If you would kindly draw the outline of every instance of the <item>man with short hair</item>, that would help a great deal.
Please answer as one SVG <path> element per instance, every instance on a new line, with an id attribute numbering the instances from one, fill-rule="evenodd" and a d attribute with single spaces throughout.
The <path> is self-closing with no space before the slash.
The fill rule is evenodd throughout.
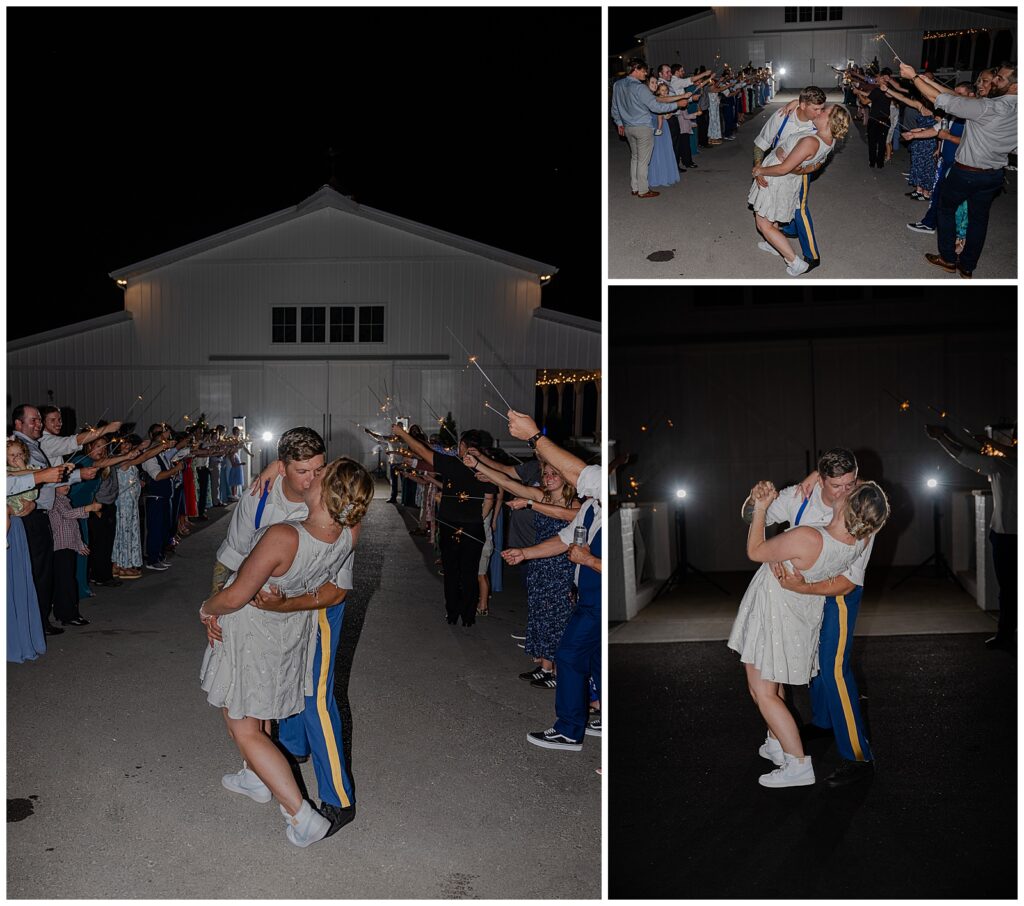
<path id="1" fill-rule="evenodd" d="M 952 166 L 943 186 L 937 217 L 938 253 L 925 255 L 927 261 L 949 273 L 958 272 L 962 278 L 971 278 L 984 246 L 991 204 L 1002 189 L 1009 154 L 1018 146 L 1016 63 L 1006 62 L 997 68 L 986 97 L 971 99 L 955 95 L 906 64 L 900 64 L 901 75 L 910 79 L 928 102 L 937 105 L 950 114 L 967 120 Z M 968 228 L 963 250 L 957 256 L 956 247 L 955 212 L 965 200 L 968 204 Z"/>
<path id="2" fill-rule="evenodd" d="M 49 635 L 61 634 L 64 630 L 50 622 L 54 592 L 54 574 L 53 569 L 54 543 L 49 518 L 49 510 L 54 505 L 56 483 L 45 483 L 39 486 L 39 494 L 34 509 L 22 518 L 28 543 L 34 584 L 36 589 L 44 631 Z M 44 428 L 39 409 L 27 404 L 18 404 L 12 411 L 13 432 L 28 448 L 30 465 L 40 469 L 48 469 L 53 465 L 43 450 L 40 442 Z M 71 471 L 69 466 L 67 471 L 71 473 L 64 480 L 69 483 L 76 483 L 84 479 L 91 480 L 96 474 L 96 468 L 82 468 Z"/>
<path id="3" fill-rule="evenodd" d="M 876 167 L 882 170 L 885 160 L 885 145 L 890 126 L 890 99 L 884 90 L 893 74 L 889 68 L 883 68 L 874 84 L 864 80 L 868 90 L 853 89 L 859 100 L 860 104 L 868 108 L 867 139 L 869 158 L 869 168 Z"/>
<path id="4" fill-rule="evenodd" d="M 783 106 L 770 117 L 754 141 L 754 166 L 760 165 L 765 155 L 791 136 L 814 134 L 816 130 L 812 122 L 825 108 L 827 99 L 824 90 L 814 85 L 803 88 L 796 101 Z M 792 220 L 779 228 L 787 237 L 799 239 L 803 257 L 808 265 L 808 271 L 820 266 L 820 253 L 814 230 L 808 199 L 810 175 L 820 168 L 820 164 L 805 168 L 798 168 L 794 172 L 801 176 L 799 204 Z M 761 239 L 757 245 L 764 251 L 776 253 L 769 243 Z M 767 183 L 764 177 L 757 177 L 758 183 L 766 188 Z"/>
<path id="5" fill-rule="evenodd" d="M 184 463 L 172 464 L 165 451 L 173 445 L 167 425 L 163 423 L 155 423 L 147 430 L 151 445 L 161 445 L 164 449 L 153 457 L 144 461 L 141 465 L 144 475 L 143 493 L 145 520 L 144 559 L 146 568 L 156 571 L 163 571 L 171 566 L 165 559 L 165 550 L 171 539 L 173 480 L 184 467 Z"/>
<path id="6" fill-rule="evenodd" d="M 328 837 L 355 819 L 355 790 L 344 755 L 342 722 L 334 693 L 334 670 L 345 610 L 345 599 L 353 584 L 354 551 L 362 526 L 352 528 L 353 548 L 334 579 L 313 592 L 287 599 L 274 587 L 256 594 L 260 609 L 282 612 L 317 610 L 316 647 L 308 671 L 312 679 L 313 694 L 306 696 L 304 710 L 278 722 L 278 741 L 296 758 L 312 757 L 321 804 L 318 811 L 331 822 Z M 243 492 L 235 507 L 226 536 L 217 553 L 212 591 L 219 591 L 244 562 L 264 528 L 286 521 L 302 521 L 309 513 L 303 494 L 319 482 L 326 464 L 326 448 L 320 435 L 309 427 L 296 427 L 282 434 L 277 447 L 278 459 L 267 468 L 279 477 L 265 481 L 259 495 Z M 222 777 L 224 787 L 264 803 L 270 800 L 271 792 L 245 764 L 240 772 Z M 211 640 L 219 640 L 220 631 L 215 619 L 207 626 Z"/>
<path id="7" fill-rule="evenodd" d="M 581 751 L 584 735 L 601 736 L 603 729 L 600 717 L 589 718 L 588 704 L 591 699 L 600 700 L 601 650 L 602 492 L 605 478 L 599 465 L 589 466 L 542 434 L 533 419 L 522 413 L 508 410 L 509 430 L 512 436 L 525 441 L 572 485 L 584 502 L 572 522 L 557 535 L 525 549 L 510 548 L 501 555 L 512 566 L 527 560 L 566 555 L 576 566 L 574 577 L 575 607 L 565 628 L 554 659 L 558 673 L 555 706 L 556 720 L 550 729 L 527 733 L 527 742 L 546 749 L 572 751 Z M 590 690 L 591 680 L 595 684 L 593 694 Z M 577 530 L 584 540 L 577 540 Z"/>
<path id="8" fill-rule="evenodd" d="M 619 136 L 627 138 L 631 153 L 631 193 L 634 197 L 645 198 L 657 197 L 660 193 L 651 190 L 648 181 L 648 169 L 654 146 L 654 130 L 650 123 L 651 114 L 675 113 L 679 108 L 685 108 L 689 99 L 689 95 L 671 103 L 664 103 L 658 100 L 646 85 L 648 66 L 642 58 L 634 58 L 629 61 L 628 74 L 614 84 L 611 114 L 617 127 Z"/>
<path id="9" fill-rule="evenodd" d="M 469 448 L 479 449 L 485 446 L 482 432 L 472 429 L 463 432 L 459 441 L 457 456 L 446 456 L 438 453 L 414 437 L 400 424 L 394 424 L 391 429 L 412 451 L 414 456 L 437 474 L 442 483 L 441 498 L 436 517 L 438 523 L 444 582 L 446 621 L 449 625 L 457 625 L 460 616 L 464 627 L 474 626 L 479 595 L 478 570 L 485 541 L 484 519 L 490 515 L 494 505 L 495 489 L 493 484 L 479 481 L 474 472 L 462 462 Z"/>
<path id="10" fill-rule="evenodd" d="M 782 587 L 799 593 L 825 596 L 825 600 L 818 655 L 821 671 L 811 680 L 812 726 L 820 731 L 833 733 L 843 762 L 825 781 L 832 787 L 843 786 L 871 776 L 873 772 L 873 757 L 865 731 L 859 704 L 859 696 L 851 665 L 853 637 L 863 588 L 865 571 L 873 548 L 873 535 L 861 554 L 842 575 L 807 584 L 798 570 L 790 575 L 780 563 L 770 564 Z M 858 485 L 858 467 L 855 455 L 849 450 L 837 448 L 825 452 L 819 459 L 818 468 L 801 484 L 783 489 L 769 507 L 766 516 L 766 525 L 788 523 L 792 526 L 827 526 L 832 520 L 834 506 L 846 498 Z M 750 523 L 753 512 L 753 501 L 749 496 L 742 508 L 743 520 Z M 773 753 L 769 750 L 762 755 L 770 760 Z"/>

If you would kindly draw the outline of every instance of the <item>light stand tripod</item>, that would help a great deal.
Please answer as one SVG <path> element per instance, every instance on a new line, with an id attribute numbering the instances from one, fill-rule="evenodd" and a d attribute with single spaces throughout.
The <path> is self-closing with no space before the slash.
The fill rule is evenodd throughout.
<path id="1" fill-rule="evenodd" d="M 690 563 L 687 559 L 685 516 L 683 505 L 678 501 L 675 508 L 677 566 L 659 589 L 651 601 L 655 600 L 664 593 L 671 590 L 685 579 L 687 573 L 691 572 L 700 577 L 726 595 L 731 595 L 728 591 Z"/>
<path id="2" fill-rule="evenodd" d="M 946 560 L 941 550 L 940 512 L 938 499 L 936 496 L 933 500 L 933 552 L 907 575 L 892 585 L 893 590 L 919 573 L 929 564 L 933 564 L 938 577 L 948 579 L 964 591 L 963 587 Z"/>

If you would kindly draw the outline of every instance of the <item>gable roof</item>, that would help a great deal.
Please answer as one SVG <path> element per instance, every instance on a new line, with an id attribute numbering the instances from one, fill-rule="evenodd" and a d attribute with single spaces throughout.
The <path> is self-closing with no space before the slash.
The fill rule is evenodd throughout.
<path id="1" fill-rule="evenodd" d="M 353 199 L 338 192 L 328 185 L 324 185 L 315 193 L 294 206 L 110 272 L 109 276 L 115 280 L 136 277 L 142 274 L 305 216 L 311 212 L 327 208 L 336 210 L 458 249 L 538 276 L 556 274 L 558 267 L 499 249 L 382 211 L 360 205 Z"/>

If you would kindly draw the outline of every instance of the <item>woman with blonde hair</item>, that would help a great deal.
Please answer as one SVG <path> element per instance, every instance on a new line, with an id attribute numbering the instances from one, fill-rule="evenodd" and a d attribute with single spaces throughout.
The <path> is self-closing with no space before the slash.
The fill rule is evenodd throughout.
<path id="1" fill-rule="evenodd" d="M 789 223 L 800 204 L 801 174 L 796 173 L 797 168 L 810 168 L 822 162 L 834 149 L 836 141 L 845 137 L 849 130 L 850 115 L 842 105 L 826 105 L 813 122 L 816 132 L 812 134 L 796 134 L 785 139 L 751 171 L 754 179 L 748 194 L 748 201 L 755 213 L 755 227 L 767 243 L 758 246 L 783 258 L 790 276 L 799 276 L 808 270 L 809 264 L 794 253 L 788 240 L 778 227 L 779 223 Z"/>
<path id="2" fill-rule="evenodd" d="M 818 671 L 818 648 L 825 596 L 802 594 L 783 587 L 769 565 L 783 561 L 789 573 L 799 569 L 807 583 L 842 574 L 864 550 L 873 534 L 883 526 L 889 515 L 889 505 L 883 490 L 873 482 L 864 482 L 834 506 L 831 522 L 826 526 L 797 526 L 770 539 L 765 538 L 766 511 L 779 494 L 769 482 L 760 482 L 752 491 L 753 514 L 747 541 L 747 557 L 761 564 L 744 595 L 728 641 L 728 647 L 739 653 L 747 675 L 748 689 L 768 727 L 769 737 L 759 753 L 778 765 L 777 769 L 760 777 L 760 784 L 771 788 L 814 784 L 815 779 L 810 757 L 805 756 L 797 725 L 782 696 L 781 684 L 806 685 Z"/>
<path id="3" fill-rule="evenodd" d="M 575 566 L 567 557 L 561 556 L 527 561 L 527 597 L 528 609 L 524 648 L 534 659 L 535 666 L 533 670 L 520 674 L 520 678 L 528 681 L 537 688 L 556 688 L 555 654 L 572 610 L 570 595 Z M 574 487 L 550 464 L 545 462 L 542 467 L 540 487 L 528 486 L 513 480 L 502 472 L 488 467 L 472 454 L 466 454 L 464 464 L 514 496 L 507 503 L 511 509 L 529 508 L 533 510 L 537 544 L 555 536 L 574 518 L 581 505 Z"/>
<path id="4" fill-rule="evenodd" d="M 313 593 L 333 578 L 353 547 L 352 528 L 361 521 L 374 494 L 374 482 L 362 465 L 342 457 L 330 463 L 305 494 L 309 515 L 302 521 L 284 521 L 259 530 L 254 548 L 227 584 L 200 607 L 200 617 L 204 623 L 217 616 L 223 640 L 208 647 L 201 670 L 201 685 L 211 705 L 222 708 L 228 731 L 248 765 L 279 802 L 287 824 L 286 835 L 294 845 L 304 847 L 325 837 L 332 823 L 304 800 L 286 758 L 263 729 L 263 721 L 286 718 L 303 710 L 306 695 L 312 694 L 309 666 L 316 643 L 315 610 L 281 612 L 261 609 L 253 596 L 273 584 L 289 598 Z"/>

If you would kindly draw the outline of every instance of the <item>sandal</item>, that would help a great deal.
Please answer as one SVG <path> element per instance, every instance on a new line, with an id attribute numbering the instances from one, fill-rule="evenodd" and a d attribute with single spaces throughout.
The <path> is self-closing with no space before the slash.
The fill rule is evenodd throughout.
<path id="1" fill-rule="evenodd" d="M 489 610 L 485 608 L 483 609 L 478 608 L 475 613 L 479 616 L 489 616 Z"/>

